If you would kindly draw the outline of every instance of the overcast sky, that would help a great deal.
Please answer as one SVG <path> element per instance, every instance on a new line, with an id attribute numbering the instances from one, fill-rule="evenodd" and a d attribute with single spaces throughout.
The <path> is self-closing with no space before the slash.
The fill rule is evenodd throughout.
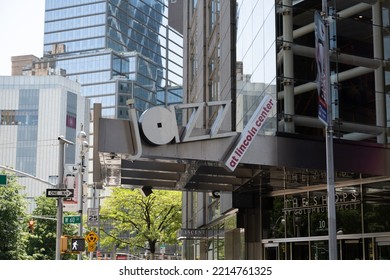
<path id="1" fill-rule="evenodd" d="M 7 76 L 11 75 L 11 56 L 24 55 L 32 54 L 38 57 L 43 57 L 43 43 L 44 21 L 44 12 L 45 0 L 3 0 L 0 11 L 0 76 Z"/>

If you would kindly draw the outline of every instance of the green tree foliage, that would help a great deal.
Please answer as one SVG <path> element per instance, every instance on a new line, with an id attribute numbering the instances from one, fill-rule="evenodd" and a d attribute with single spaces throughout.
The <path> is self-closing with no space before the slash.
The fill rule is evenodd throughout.
<path id="1" fill-rule="evenodd" d="M 176 231 L 181 228 L 181 192 L 172 191 L 154 190 L 152 194 L 146 197 L 141 194 L 139 190 L 134 190 L 122 188 L 115 188 L 109 198 L 107 198 L 101 209 L 100 216 L 104 225 L 103 230 L 107 236 L 101 238 L 101 246 L 112 248 L 115 246 L 127 245 L 134 247 L 149 249 L 153 257 L 158 242 L 169 244 L 177 244 Z M 144 247 L 146 243 L 148 248 Z"/>
<path id="2" fill-rule="evenodd" d="M 34 230 L 29 233 L 27 249 L 27 253 L 35 260 L 54 260 L 56 251 L 56 228 L 57 224 L 56 217 L 57 212 L 56 199 L 41 196 L 36 199 L 36 204 L 37 206 L 33 212 Z M 77 227 L 75 225 L 67 224 L 63 226 L 63 235 L 75 235 L 77 231 Z M 63 255 L 61 259 L 74 259 L 76 256 L 67 255 Z"/>
<path id="3" fill-rule="evenodd" d="M 24 196 L 21 193 L 23 187 L 17 183 L 14 175 L 7 174 L 7 185 L 0 185 L 0 259 L 5 260 L 16 260 L 27 259 L 25 248 L 26 239 L 25 230 L 27 226 L 26 211 L 26 204 Z"/>

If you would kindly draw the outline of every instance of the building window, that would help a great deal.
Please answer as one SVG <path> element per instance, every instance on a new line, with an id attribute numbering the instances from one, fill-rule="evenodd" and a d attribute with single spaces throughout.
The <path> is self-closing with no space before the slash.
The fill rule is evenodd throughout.
<path id="1" fill-rule="evenodd" d="M 209 17 L 209 29 L 210 35 L 218 22 L 218 18 L 220 11 L 220 0 L 211 0 L 209 3 L 208 9 Z"/>
<path id="2" fill-rule="evenodd" d="M 38 110 L 1 110 L 0 120 L 0 124 L 3 125 L 32 125 L 36 126 L 38 122 Z"/>

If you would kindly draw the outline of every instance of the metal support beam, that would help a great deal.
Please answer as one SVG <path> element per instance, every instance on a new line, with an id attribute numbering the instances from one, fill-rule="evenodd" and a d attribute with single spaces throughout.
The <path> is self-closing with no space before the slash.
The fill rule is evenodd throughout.
<path id="1" fill-rule="evenodd" d="M 284 91 L 284 112 L 286 120 L 291 120 L 291 117 L 295 114 L 294 105 L 294 65 L 293 52 L 291 47 L 293 43 L 293 17 L 292 0 L 283 0 L 283 65 L 283 71 L 284 79 L 283 83 Z M 293 133 L 295 130 L 293 121 L 285 121 L 284 126 L 284 131 Z"/>
<path id="2" fill-rule="evenodd" d="M 383 66 L 381 66 L 376 69 L 374 73 L 375 79 L 375 91 L 376 113 L 376 125 L 380 127 L 386 127 L 386 118 L 385 89 L 384 72 Z M 383 42 L 382 21 L 382 6 L 381 1 L 377 1 L 373 6 L 372 4 L 373 34 L 374 58 L 381 60 L 385 59 L 384 58 Z M 385 132 L 377 137 L 377 142 L 384 144 L 387 142 Z"/>

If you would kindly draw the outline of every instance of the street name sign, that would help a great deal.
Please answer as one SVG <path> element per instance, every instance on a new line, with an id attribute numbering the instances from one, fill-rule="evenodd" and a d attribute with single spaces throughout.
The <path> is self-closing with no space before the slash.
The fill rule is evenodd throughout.
<path id="1" fill-rule="evenodd" d="M 64 219 L 64 224 L 79 224 L 81 221 L 81 217 L 79 216 L 65 216 Z"/>
<path id="2" fill-rule="evenodd" d="M 7 175 L 2 175 L 4 174 L 0 175 L 0 185 L 7 185 Z"/>
<path id="3" fill-rule="evenodd" d="M 74 190 L 70 189 L 46 189 L 46 197 L 73 197 L 74 195 Z"/>

